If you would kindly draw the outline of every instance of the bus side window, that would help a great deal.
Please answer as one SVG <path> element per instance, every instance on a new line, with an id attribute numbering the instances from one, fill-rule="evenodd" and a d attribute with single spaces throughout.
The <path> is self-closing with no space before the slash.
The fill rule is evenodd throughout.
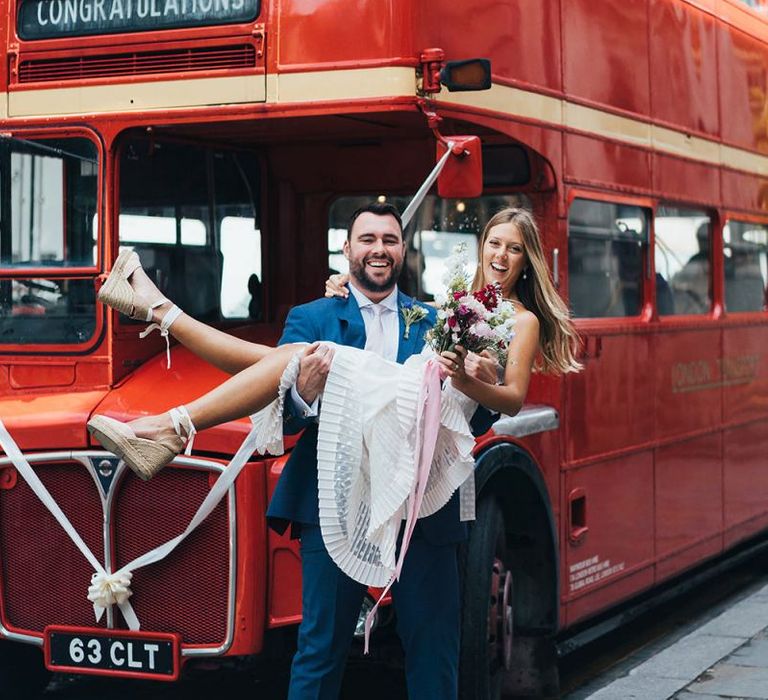
<path id="1" fill-rule="evenodd" d="M 257 197 L 259 189 L 259 164 L 256 156 L 249 153 L 214 149 L 196 145 L 154 142 L 134 138 L 125 144 L 121 160 L 119 229 L 121 243 L 135 247 L 147 272 L 164 292 L 189 314 L 199 319 L 211 321 L 233 318 L 262 318 L 261 286 L 251 283 L 251 277 L 261 278 L 261 237 Z"/>
<path id="2" fill-rule="evenodd" d="M 0 264 L 5 270 L 41 267 L 49 269 L 51 276 L 7 279 L 0 284 L 0 337 L 4 345 L 47 344 L 80 344 L 92 337 L 96 327 L 95 293 L 91 276 L 62 280 L 61 273 L 67 268 L 96 266 L 95 245 L 97 225 L 97 208 L 98 156 L 96 147 L 90 140 L 81 137 L 22 139 L 7 137 L 0 144 Z"/>
<path id="3" fill-rule="evenodd" d="M 710 311 L 712 300 L 711 269 L 710 261 L 712 224 L 710 215 L 706 211 L 664 205 L 657 209 L 655 219 L 655 262 L 657 274 L 657 306 L 660 315 L 706 314 Z M 668 286 L 671 293 L 664 298 L 660 292 L 662 279 Z"/>
<path id="4" fill-rule="evenodd" d="M 643 295 L 643 249 L 648 239 L 648 211 L 636 206 L 581 199 L 575 199 L 569 212 L 569 297 L 573 316 L 584 318 L 637 316 L 640 312 Z"/>
<path id="5" fill-rule="evenodd" d="M 2 203 L 8 210 L 0 213 L 0 221 L 5 219 L 0 242 L 0 263 L 4 268 L 26 267 L 86 267 L 95 265 L 93 242 L 97 220 L 97 182 L 98 166 L 95 146 L 86 138 L 62 138 L 10 142 L 0 145 L 0 186 L 3 192 Z"/>
<path id="6" fill-rule="evenodd" d="M 768 308 L 768 226 L 760 224 L 730 220 L 725 224 L 724 233 L 725 306 L 728 312 L 760 311 Z"/>

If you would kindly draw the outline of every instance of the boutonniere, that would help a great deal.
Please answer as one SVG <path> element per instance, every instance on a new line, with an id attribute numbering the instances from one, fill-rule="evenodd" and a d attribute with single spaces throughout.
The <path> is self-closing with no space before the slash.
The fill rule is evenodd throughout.
<path id="1" fill-rule="evenodd" d="M 427 309 L 419 305 L 415 305 L 412 301 L 402 303 L 401 312 L 404 320 L 405 326 L 403 337 L 406 341 L 409 337 L 410 327 L 413 323 L 418 323 L 426 317 L 428 313 Z"/>

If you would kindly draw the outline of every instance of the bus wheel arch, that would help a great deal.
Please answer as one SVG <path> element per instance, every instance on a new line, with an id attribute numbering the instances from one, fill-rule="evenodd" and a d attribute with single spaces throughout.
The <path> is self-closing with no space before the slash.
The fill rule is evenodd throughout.
<path id="1" fill-rule="evenodd" d="M 464 601 L 462 614 L 461 697 L 465 700 L 494 700 L 499 697 L 518 694 L 547 695 L 557 692 L 558 681 L 556 656 L 553 639 L 558 627 L 558 577 L 556 532 L 553 513 L 543 478 L 532 457 L 517 445 L 505 443 L 492 446 L 479 456 L 476 467 L 477 519 L 470 527 L 469 539 L 461 548 L 460 563 Z M 504 633 L 506 622 L 503 595 L 511 587 L 513 629 L 510 640 Z M 512 644 L 510 669 L 504 669 L 505 642 Z M 487 663 L 478 662 L 484 656 Z"/>

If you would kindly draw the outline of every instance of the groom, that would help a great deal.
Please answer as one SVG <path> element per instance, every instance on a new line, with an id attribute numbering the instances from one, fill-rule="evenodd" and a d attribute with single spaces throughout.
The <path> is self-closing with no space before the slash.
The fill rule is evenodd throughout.
<path id="1" fill-rule="evenodd" d="M 367 587 L 343 574 L 326 551 L 319 528 L 317 488 L 317 422 L 318 404 L 331 363 L 333 350 L 323 345 L 309 348 L 301 360 L 300 373 L 285 408 L 287 432 L 305 430 L 287 462 L 266 513 L 273 528 L 283 533 L 289 524 L 301 537 L 303 618 L 299 629 L 298 648 L 292 664 L 289 700 L 337 700 L 347 655 Z M 347 298 L 319 299 L 290 310 L 280 344 L 323 340 L 376 352 L 387 359 L 401 363 L 422 350 L 424 334 L 435 323 L 435 310 L 425 306 L 426 318 L 412 325 L 406 339 L 402 308 L 417 303 L 397 289 L 396 282 L 404 261 L 405 249 L 400 214 L 393 205 L 373 202 L 353 213 L 343 251 L 350 267 L 350 294 Z M 392 588 L 398 631 L 404 649 L 408 696 L 420 700 L 449 700 L 457 696 L 460 603 L 457 544 L 466 537 L 466 526 L 460 522 L 457 493 L 447 505 L 430 517 L 419 520 L 407 554 L 400 580 Z M 472 427 L 489 428 L 491 414 L 479 408 Z"/>

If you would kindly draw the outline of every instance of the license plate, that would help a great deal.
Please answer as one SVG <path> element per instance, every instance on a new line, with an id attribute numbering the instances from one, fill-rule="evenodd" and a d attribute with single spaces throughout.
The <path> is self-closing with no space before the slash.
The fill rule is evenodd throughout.
<path id="1" fill-rule="evenodd" d="M 134 632 L 51 626 L 45 629 L 45 651 L 46 665 L 49 670 L 173 681 L 179 678 L 179 636 L 174 634 Z"/>

